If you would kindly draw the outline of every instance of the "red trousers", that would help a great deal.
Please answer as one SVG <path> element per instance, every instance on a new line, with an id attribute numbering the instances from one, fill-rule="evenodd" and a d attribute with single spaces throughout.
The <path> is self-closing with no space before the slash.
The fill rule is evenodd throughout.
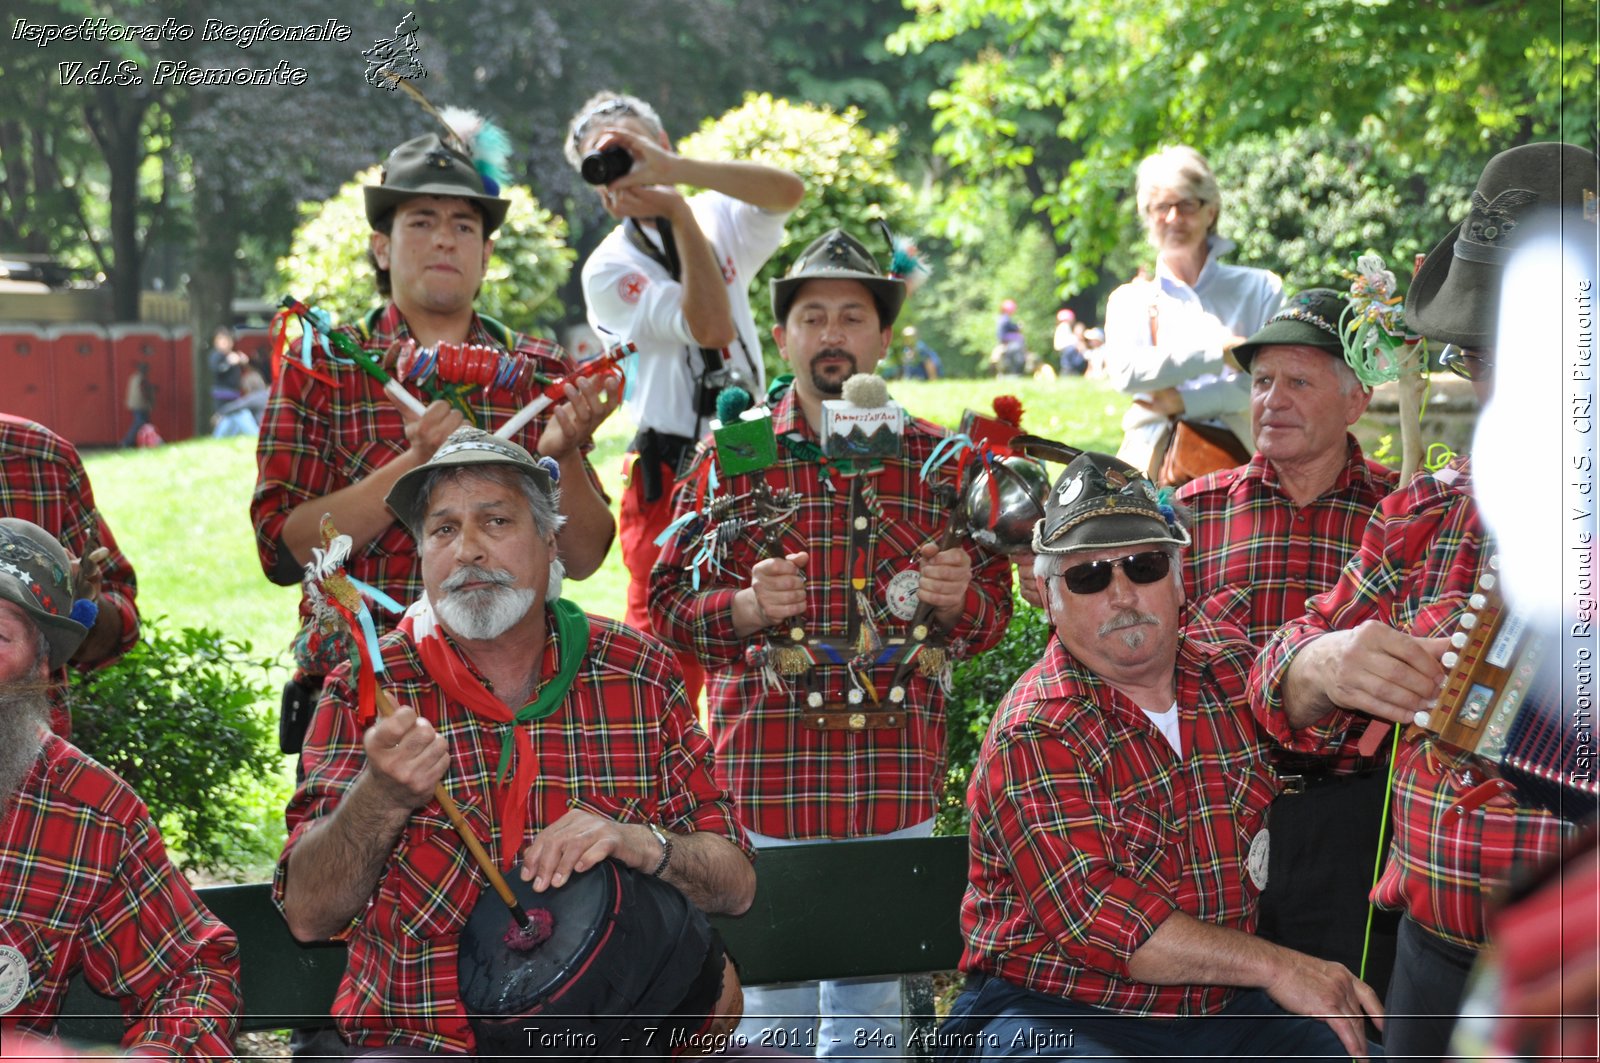
<path id="1" fill-rule="evenodd" d="M 627 592 L 626 624 L 641 632 L 655 636 L 648 612 L 650 574 L 661 548 L 653 541 L 670 523 L 672 512 L 672 491 L 669 486 L 654 503 L 646 503 L 643 498 L 643 478 L 634 474 L 639 455 L 630 453 L 624 456 L 624 488 L 619 511 L 619 533 L 622 557 L 630 576 Z M 704 683 L 704 672 L 693 653 L 673 651 L 682 671 L 689 701 L 698 714 L 700 696 Z M 662 483 L 672 485 L 674 471 L 662 465 Z"/>

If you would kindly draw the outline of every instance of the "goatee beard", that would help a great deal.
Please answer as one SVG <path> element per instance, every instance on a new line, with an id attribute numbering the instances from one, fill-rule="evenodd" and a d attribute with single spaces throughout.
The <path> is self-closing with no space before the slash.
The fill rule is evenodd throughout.
<path id="1" fill-rule="evenodd" d="M 835 397 L 841 396 L 845 380 L 858 373 L 858 364 L 854 355 L 849 351 L 838 348 L 827 348 L 818 352 L 812 360 L 811 377 L 813 387 L 819 394 Z M 838 358 L 847 359 L 850 364 L 850 371 L 835 380 L 829 379 L 815 369 L 815 362 L 824 358 Z"/>

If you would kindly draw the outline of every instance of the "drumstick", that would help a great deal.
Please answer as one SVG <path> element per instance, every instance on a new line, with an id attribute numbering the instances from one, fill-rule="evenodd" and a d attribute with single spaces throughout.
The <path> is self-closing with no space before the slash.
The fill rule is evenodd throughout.
<path id="1" fill-rule="evenodd" d="M 479 841 L 441 781 L 435 787 L 434 796 L 455 828 L 477 864 L 488 878 L 492 887 L 509 909 L 521 932 L 531 934 L 537 932 L 509 885 Z M 377 709 L 384 718 L 392 716 L 397 709 L 397 705 L 387 691 L 380 687 L 376 692 Z"/>

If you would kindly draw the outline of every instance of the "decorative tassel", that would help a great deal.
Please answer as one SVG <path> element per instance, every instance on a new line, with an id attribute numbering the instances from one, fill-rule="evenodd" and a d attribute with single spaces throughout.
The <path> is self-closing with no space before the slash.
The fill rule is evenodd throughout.
<path id="1" fill-rule="evenodd" d="M 875 655 L 883 645 L 882 637 L 871 617 L 871 608 L 863 591 L 857 589 L 856 594 L 860 623 L 854 648 L 858 655 Z"/>
<path id="2" fill-rule="evenodd" d="M 438 115 L 441 122 L 449 129 L 484 181 L 486 193 L 498 196 L 501 186 L 511 181 L 507 168 L 512 147 L 506 133 L 476 111 L 450 106 L 442 109 Z"/>

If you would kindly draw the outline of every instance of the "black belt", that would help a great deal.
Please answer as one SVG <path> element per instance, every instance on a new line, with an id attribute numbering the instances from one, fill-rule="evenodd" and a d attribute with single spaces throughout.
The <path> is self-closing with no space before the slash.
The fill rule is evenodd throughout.
<path id="1" fill-rule="evenodd" d="M 1281 785 L 1281 794 L 1293 795 L 1336 784 L 1364 780 L 1384 770 L 1384 765 L 1379 765 L 1352 772 L 1338 772 L 1325 764 L 1311 769 L 1289 770 L 1282 764 L 1274 764 L 1275 772 Z"/>
<path id="2" fill-rule="evenodd" d="M 696 442 L 693 438 L 659 432 L 653 429 L 640 429 L 627 448 L 640 456 L 632 474 L 642 477 L 644 501 L 653 503 L 660 498 L 668 486 L 660 473 L 663 466 L 671 470 L 673 482 L 686 472 L 695 452 Z"/>

